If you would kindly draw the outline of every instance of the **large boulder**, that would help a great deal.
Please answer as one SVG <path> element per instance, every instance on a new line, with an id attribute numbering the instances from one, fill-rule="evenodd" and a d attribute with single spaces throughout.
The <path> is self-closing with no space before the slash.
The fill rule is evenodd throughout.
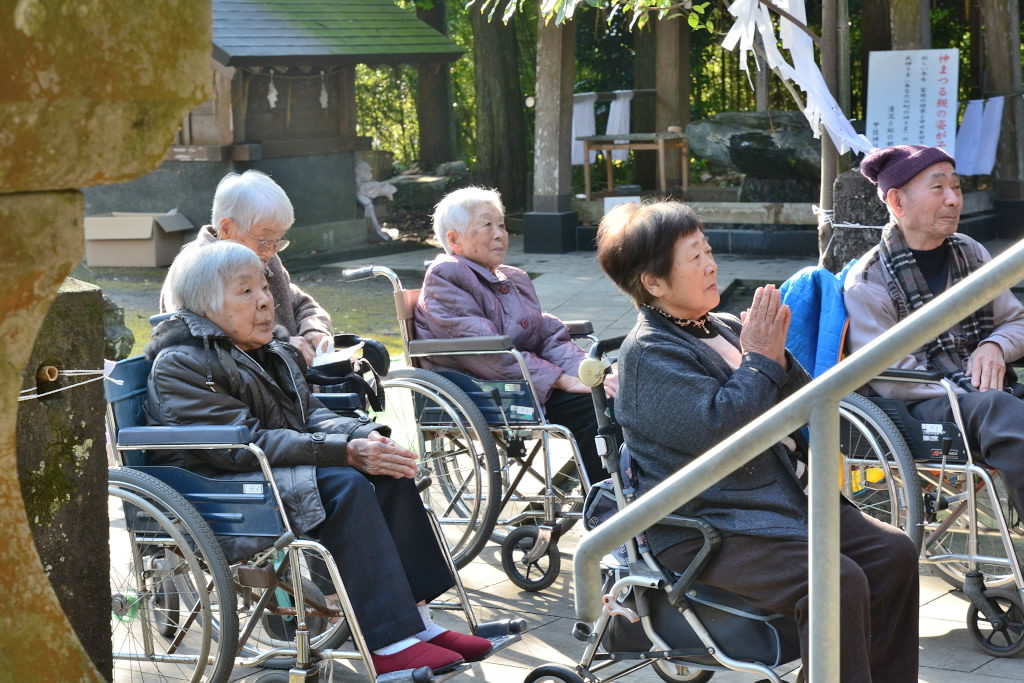
<path id="1" fill-rule="evenodd" d="M 691 152 L 696 156 L 707 160 L 712 166 L 734 170 L 755 178 L 819 180 L 820 174 L 820 140 L 815 138 L 805 117 L 800 112 L 774 111 L 758 112 L 725 112 L 709 120 L 697 121 L 689 124 L 686 131 Z"/>

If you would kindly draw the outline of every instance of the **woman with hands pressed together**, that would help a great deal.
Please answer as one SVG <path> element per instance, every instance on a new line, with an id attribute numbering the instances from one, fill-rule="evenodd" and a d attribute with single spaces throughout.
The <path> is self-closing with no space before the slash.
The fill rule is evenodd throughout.
<path id="1" fill-rule="evenodd" d="M 791 314 L 774 285 L 759 287 L 741 319 L 711 311 L 719 305 L 716 263 L 698 217 L 684 204 L 662 202 L 645 205 L 627 204 L 615 208 L 602 220 L 598 235 L 598 259 L 603 269 L 639 308 L 637 323 L 619 350 L 620 387 L 615 409 L 642 493 L 650 490 L 809 382 L 809 377 L 784 347 Z M 703 518 L 723 535 L 721 545 L 697 581 L 728 590 L 754 605 L 795 619 L 800 629 L 801 651 L 806 662 L 808 635 L 808 505 L 797 470 L 802 458 L 795 435 L 777 443 L 679 508 L 678 515 Z M 865 515 L 838 494 L 841 534 L 841 605 L 841 669 L 843 682 L 901 682 L 917 680 L 918 638 L 918 585 L 917 554 L 913 542 L 899 530 Z M 648 542 L 660 562 L 674 571 L 683 572 L 704 544 L 696 531 L 659 525 L 648 531 Z"/>
<path id="2" fill-rule="evenodd" d="M 343 417 L 328 410 L 310 393 L 297 348 L 273 337 L 274 305 L 261 259 L 249 248 L 227 240 L 204 246 L 184 248 L 170 268 L 165 287 L 179 307 L 174 316 L 158 325 L 145 352 L 152 361 L 147 400 L 149 423 L 159 425 L 220 424 L 247 425 L 252 439 L 266 454 L 294 532 L 317 537 L 335 558 L 379 674 L 425 666 L 439 672 L 483 657 L 492 647 L 488 640 L 443 629 L 432 622 L 426 604 L 455 584 L 415 488 L 418 456 L 388 439 L 389 429 L 365 418 Z M 261 469 L 248 449 L 153 452 L 153 463 L 183 467 L 209 477 L 227 479 Z M 232 546 L 225 548 L 233 559 L 241 559 L 263 548 Z M 234 542 L 251 542 L 258 539 L 235 538 Z"/>

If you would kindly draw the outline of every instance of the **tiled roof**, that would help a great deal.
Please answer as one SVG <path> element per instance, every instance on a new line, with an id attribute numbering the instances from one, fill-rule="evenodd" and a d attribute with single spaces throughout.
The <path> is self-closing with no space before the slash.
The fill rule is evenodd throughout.
<path id="1" fill-rule="evenodd" d="M 304 64 L 413 63 L 425 61 L 450 61 L 460 56 L 464 50 L 448 38 L 417 18 L 414 12 L 401 8 L 391 0 L 213 0 L 213 38 L 215 58 L 226 65 Z"/>

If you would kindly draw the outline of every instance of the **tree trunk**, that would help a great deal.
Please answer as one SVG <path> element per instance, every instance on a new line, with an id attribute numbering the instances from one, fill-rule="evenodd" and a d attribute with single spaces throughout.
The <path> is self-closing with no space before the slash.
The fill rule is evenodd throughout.
<path id="1" fill-rule="evenodd" d="M 455 146 L 455 126 L 452 108 L 452 89 L 449 63 L 445 62 L 422 63 L 417 68 L 417 115 L 419 131 L 420 167 L 426 170 L 435 168 L 438 164 L 453 160 L 458 156 Z M 435 0 L 431 9 L 416 8 L 417 17 L 442 34 L 447 35 L 447 12 L 444 0 Z"/>
<path id="2" fill-rule="evenodd" d="M 518 66 L 519 53 L 514 24 L 505 25 L 498 20 L 491 22 L 474 8 L 470 13 L 474 42 L 473 50 L 475 70 L 477 126 L 477 176 L 479 181 L 498 190 L 507 209 L 518 210 L 525 206 L 527 187 L 527 155 L 524 98 L 520 84 Z"/>

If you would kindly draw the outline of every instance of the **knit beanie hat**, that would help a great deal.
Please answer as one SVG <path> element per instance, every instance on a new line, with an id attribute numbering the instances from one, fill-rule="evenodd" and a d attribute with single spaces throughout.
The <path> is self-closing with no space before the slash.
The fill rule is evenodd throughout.
<path id="1" fill-rule="evenodd" d="M 902 187 L 912 180 L 917 174 L 934 164 L 942 162 L 949 162 L 955 167 L 955 160 L 942 148 L 919 145 L 902 145 L 893 147 L 876 149 L 866 156 L 860 163 L 860 172 L 871 181 L 877 185 L 880 198 L 884 202 L 889 189 Z"/>

